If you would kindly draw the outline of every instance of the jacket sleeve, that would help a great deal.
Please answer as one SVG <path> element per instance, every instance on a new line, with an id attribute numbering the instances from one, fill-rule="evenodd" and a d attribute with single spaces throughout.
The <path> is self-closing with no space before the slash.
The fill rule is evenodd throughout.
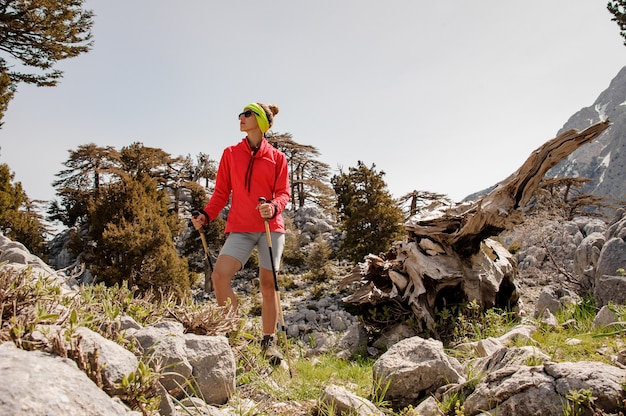
<path id="1" fill-rule="evenodd" d="M 288 170 L 288 166 L 286 157 L 282 152 L 278 152 L 276 168 L 276 180 L 273 198 L 272 201 L 277 211 L 275 216 L 283 212 L 290 200 L 290 190 Z"/>
<path id="2" fill-rule="evenodd" d="M 219 164 L 216 179 L 215 189 L 204 210 L 209 216 L 211 220 L 216 218 L 229 201 L 232 188 L 231 177 L 230 179 L 231 149 L 226 149 L 223 153 Z"/>

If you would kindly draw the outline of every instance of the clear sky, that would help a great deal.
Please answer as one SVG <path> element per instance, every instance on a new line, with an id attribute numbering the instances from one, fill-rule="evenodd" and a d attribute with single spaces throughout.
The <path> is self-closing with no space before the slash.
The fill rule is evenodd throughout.
<path id="1" fill-rule="evenodd" d="M 66 73 L 57 88 L 39 88 L 21 85 L 6 114 L 0 134 L 0 163 L 7 163 L 31 199 L 51 200 L 55 192 L 51 185 L 71 149 L 90 143 L 121 148 L 135 142 L 162 149 L 174 156 L 205 152 L 218 161 L 224 147 L 240 140 L 237 115 L 251 100 L 277 104 L 280 108 L 273 131 L 292 134 L 297 143 L 315 146 L 334 174 L 353 166 L 360 160 L 381 170 L 394 198 L 414 190 L 444 193 L 455 201 L 504 179 L 518 168 L 532 151 L 554 136 L 572 114 L 592 103 L 626 63 L 626 48 L 604 0 L 475 0 L 438 1 L 394 0 L 238 1 L 88 0 L 85 6 L 95 11 L 94 46 L 89 53 L 57 64 Z"/>

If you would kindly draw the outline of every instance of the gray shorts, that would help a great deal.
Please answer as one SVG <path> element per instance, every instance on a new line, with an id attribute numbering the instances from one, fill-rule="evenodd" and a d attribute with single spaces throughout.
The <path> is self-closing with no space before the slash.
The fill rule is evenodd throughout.
<path id="1" fill-rule="evenodd" d="M 258 249 L 259 266 L 268 270 L 272 270 L 267 241 L 266 233 L 262 232 L 234 232 L 229 234 L 220 252 L 220 255 L 228 255 L 235 258 L 240 261 L 243 268 L 256 246 Z M 271 232 L 272 250 L 276 270 L 279 269 L 281 259 L 285 243 L 285 234 L 275 232 Z"/>

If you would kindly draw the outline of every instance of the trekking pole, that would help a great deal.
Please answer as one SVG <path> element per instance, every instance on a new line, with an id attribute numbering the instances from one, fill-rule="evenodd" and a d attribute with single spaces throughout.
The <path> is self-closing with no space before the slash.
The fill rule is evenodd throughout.
<path id="1" fill-rule="evenodd" d="M 208 293 L 212 291 L 212 282 L 211 278 L 213 267 L 207 243 L 206 241 L 205 230 L 203 225 L 202 230 L 198 230 L 202 243 L 205 255 L 205 259 L 209 269 L 205 271 L 205 280 L 204 291 Z M 199 215 L 199 211 L 193 211 L 191 215 L 195 218 Z"/>
<path id="2" fill-rule="evenodd" d="M 264 219 L 265 230 L 272 270 L 274 282 L 276 305 L 277 310 L 279 314 L 279 321 L 282 328 L 283 339 L 284 347 L 288 365 L 290 377 L 293 377 L 292 373 L 290 357 L 288 343 L 287 345 L 286 329 L 283 312 L 280 300 L 280 296 L 278 283 L 276 270 L 274 262 L 270 229 L 268 219 Z M 263 196 L 258 198 L 259 203 L 266 203 L 266 200 Z"/>
<path id="3" fill-rule="evenodd" d="M 200 236 L 204 250 L 205 254 L 205 258 L 208 265 L 208 269 L 205 273 L 205 282 L 204 289 L 207 293 L 211 292 L 213 288 L 212 285 L 212 281 L 211 276 L 213 271 L 213 267 L 208 248 L 204 231 L 204 229 L 200 232 Z"/>

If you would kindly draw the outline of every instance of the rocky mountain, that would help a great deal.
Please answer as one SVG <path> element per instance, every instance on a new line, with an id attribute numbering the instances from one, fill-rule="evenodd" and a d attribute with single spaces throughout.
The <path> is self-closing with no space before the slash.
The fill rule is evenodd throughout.
<path id="1" fill-rule="evenodd" d="M 553 168 L 546 176 L 551 177 L 569 177 L 574 176 L 591 178 L 592 180 L 583 191 L 600 196 L 607 196 L 622 200 L 626 200 L 626 67 L 624 67 L 610 83 L 607 89 L 602 92 L 591 106 L 583 108 L 572 116 L 564 125 L 558 134 L 570 129 L 576 129 L 581 130 L 597 122 L 608 118 L 612 124 L 601 137 L 575 151 L 566 159 Z"/>
<path id="2" fill-rule="evenodd" d="M 598 122 L 608 118 L 612 125 L 597 139 L 579 148 L 545 174 L 547 178 L 564 177 L 583 177 L 592 179 L 582 191 L 585 193 L 614 198 L 618 200 L 626 200 L 626 165 L 624 161 L 626 157 L 626 67 L 623 67 L 605 90 L 598 97 L 593 104 L 580 110 L 573 115 L 569 119 L 557 133 L 557 136 L 570 129 L 582 130 Z M 494 189 L 496 185 L 466 196 L 465 200 L 474 200 Z"/>

